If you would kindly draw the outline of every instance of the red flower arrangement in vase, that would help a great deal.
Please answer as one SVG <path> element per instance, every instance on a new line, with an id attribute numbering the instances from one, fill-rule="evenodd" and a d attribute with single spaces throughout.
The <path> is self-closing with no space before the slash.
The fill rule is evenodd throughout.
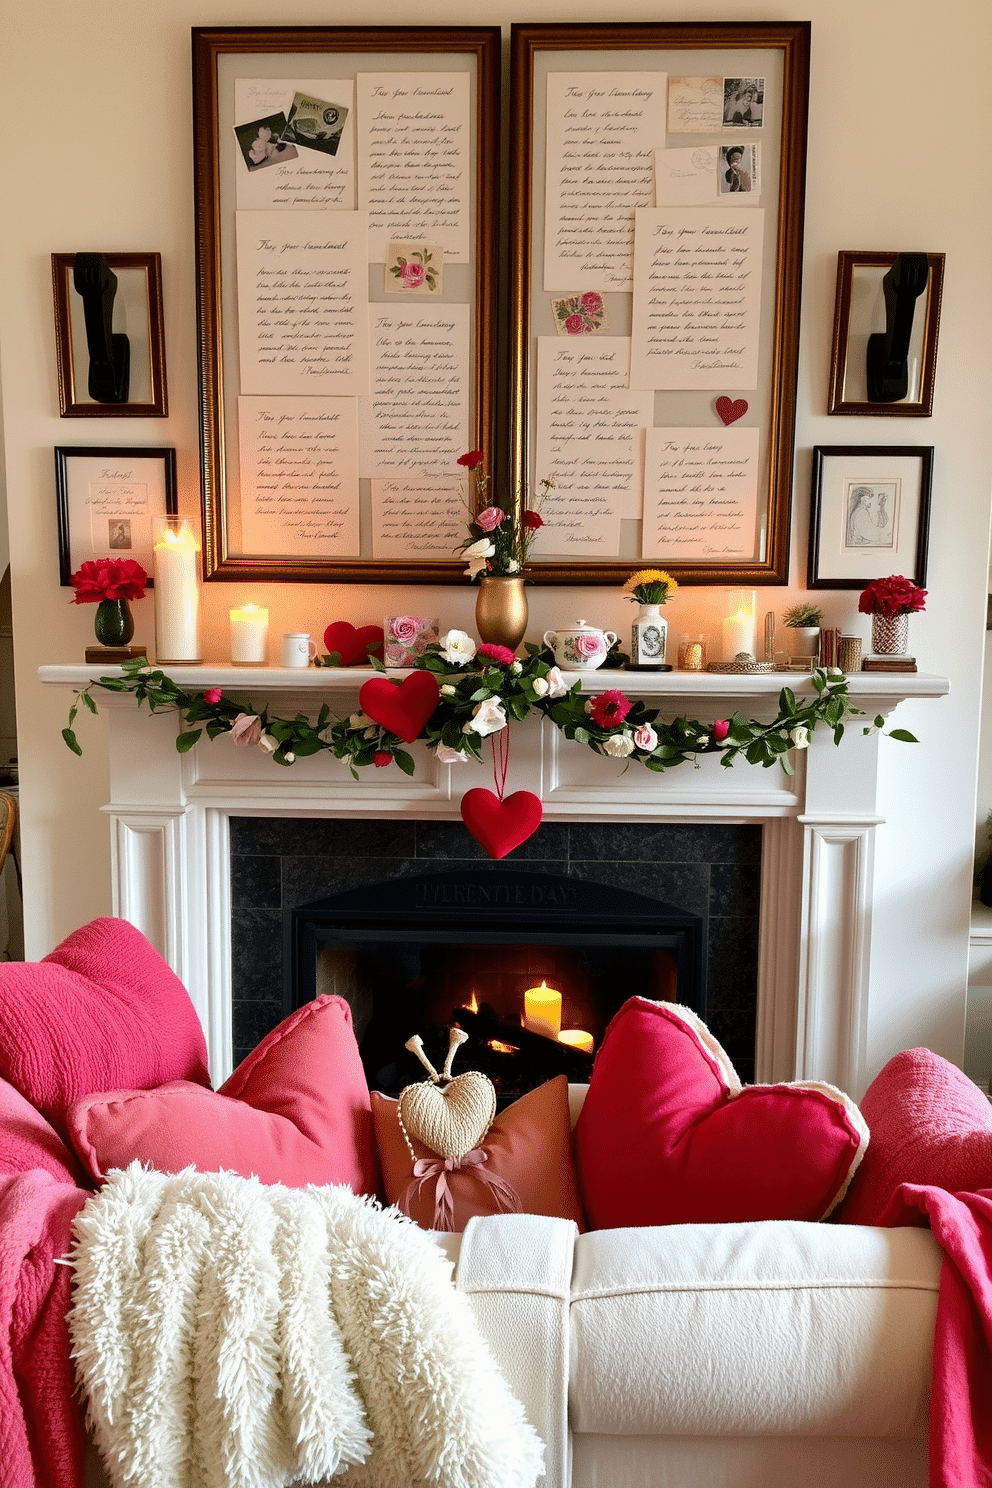
<path id="1" fill-rule="evenodd" d="M 94 628 L 97 639 L 103 647 L 119 647 L 127 645 L 134 633 L 134 623 L 128 601 L 144 597 L 149 576 L 140 563 L 131 559 L 113 559 L 109 557 L 85 562 L 69 578 L 75 593 L 72 604 L 97 603 L 97 609 L 94 619 Z"/>
<path id="2" fill-rule="evenodd" d="M 907 653 L 908 635 L 908 616 L 912 613 L 923 611 L 926 605 L 927 591 L 905 576 L 893 575 L 872 580 L 859 596 L 859 612 L 872 615 L 872 652 L 881 655 L 903 655 Z"/>

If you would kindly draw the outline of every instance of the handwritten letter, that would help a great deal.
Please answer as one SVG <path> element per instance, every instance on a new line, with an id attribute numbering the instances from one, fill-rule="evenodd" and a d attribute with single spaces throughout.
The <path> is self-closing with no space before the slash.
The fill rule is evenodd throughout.
<path id="1" fill-rule="evenodd" d="M 372 504 L 373 556 L 379 560 L 436 558 L 453 559 L 465 538 L 467 514 L 465 482 L 457 479 L 438 479 L 423 481 L 390 478 L 371 480 Z"/>
<path id="2" fill-rule="evenodd" d="M 336 157 L 300 147 L 292 159 L 279 158 L 262 169 L 250 171 L 236 146 L 237 208 L 263 210 L 268 208 L 353 210 L 355 204 L 354 163 L 354 132 L 350 113 Z M 351 111 L 354 87 L 353 80 L 280 80 L 239 78 L 235 80 L 235 120 L 238 125 L 281 113 L 288 116 L 296 91 L 315 93 L 318 97 L 337 100 Z"/>
<path id="3" fill-rule="evenodd" d="M 238 282 L 242 393 L 316 394 L 341 396 L 365 394 L 369 391 L 366 220 L 363 213 L 268 212 L 237 213 Z"/>
<path id="4" fill-rule="evenodd" d="M 541 503 L 546 522 L 580 497 L 615 503 L 618 516 L 640 519 L 643 464 L 643 430 L 652 422 L 654 398 L 652 393 L 628 391 L 629 338 L 613 337 L 562 339 L 544 336 L 538 340 L 538 385 L 536 467 L 539 479 L 547 475 L 555 478 L 556 487 Z"/>
<path id="5" fill-rule="evenodd" d="M 547 122 L 545 290 L 602 289 L 628 292 L 632 286 L 634 210 L 654 204 L 653 152 L 665 143 L 665 73 L 599 73 L 549 73 L 547 81 Z"/>
<path id="6" fill-rule="evenodd" d="M 470 188 L 471 146 L 470 78 L 468 72 L 358 74 L 357 80 L 359 121 L 358 150 L 359 203 L 369 216 L 369 255 L 371 262 L 384 262 L 388 243 L 394 240 L 429 240 L 443 244 L 446 262 L 466 262 L 470 256 Z"/>
<path id="7" fill-rule="evenodd" d="M 361 401 L 362 473 L 366 476 L 452 474 L 457 458 L 469 446 L 468 419 L 470 376 L 469 306 L 462 305 L 419 305 L 400 308 L 377 304 L 370 307 L 373 368 L 373 395 Z"/>
<path id="8" fill-rule="evenodd" d="M 721 129 L 723 120 L 723 76 L 702 76 L 689 77 L 672 75 L 668 83 L 668 129 L 670 133 L 711 133 Z"/>
<path id="9" fill-rule="evenodd" d="M 758 443 L 759 431 L 751 426 L 722 429 L 700 428 L 648 429 L 646 440 L 642 557 L 646 559 L 687 560 L 754 559 L 757 540 L 756 526 Z"/>
<path id="10" fill-rule="evenodd" d="M 241 504 L 242 546 L 244 553 L 337 557 L 359 555 L 359 508 L 356 405 L 354 399 L 241 397 L 238 401 L 242 500 Z"/>
<path id="11" fill-rule="evenodd" d="M 757 382 L 761 265 L 764 209 L 659 208 L 638 210 L 635 250 L 631 387 L 661 389 L 755 389 Z"/>

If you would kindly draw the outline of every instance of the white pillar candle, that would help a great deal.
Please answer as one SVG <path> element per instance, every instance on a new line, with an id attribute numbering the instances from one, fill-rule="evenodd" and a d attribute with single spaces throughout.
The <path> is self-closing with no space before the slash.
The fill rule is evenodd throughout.
<path id="1" fill-rule="evenodd" d="M 723 621 L 723 661 L 732 663 L 740 651 L 755 656 L 756 634 L 755 595 L 754 591 L 735 590 L 729 594 L 730 612 Z"/>
<path id="2" fill-rule="evenodd" d="M 524 1025 L 528 1031 L 553 1039 L 558 1039 L 561 1025 L 562 995 L 556 990 L 548 988 L 543 980 L 541 986 L 525 990 Z"/>
<path id="3" fill-rule="evenodd" d="M 198 620 L 198 569 L 199 545 L 188 518 L 167 516 L 154 519 L 153 567 L 154 571 L 155 649 L 157 662 L 200 662 Z"/>
<path id="4" fill-rule="evenodd" d="M 594 1042 L 593 1035 L 587 1031 L 576 1029 L 569 1029 L 560 1031 L 559 1039 L 561 1043 L 585 1053 L 593 1054 Z"/>
<path id="5" fill-rule="evenodd" d="M 269 614 L 268 609 L 249 603 L 242 607 L 230 609 L 231 661 L 235 665 L 264 664 L 267 660 L 267 645 Z"/>

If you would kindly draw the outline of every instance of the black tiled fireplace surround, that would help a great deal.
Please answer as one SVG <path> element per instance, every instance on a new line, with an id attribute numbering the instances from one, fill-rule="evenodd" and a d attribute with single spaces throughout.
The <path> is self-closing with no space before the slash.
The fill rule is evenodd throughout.
<path id="1" fill-rule="evenodd" d="M 468 869 L 498 873 L 514 866 L 625 888 L 681 907 L 703 918 L 707 945 L 707 1021 L 745 1081 L 753 1080 L 761 839 L 761 826 L 730 826 L 610 823 L 546 823 L 502 864 L 491 862 L 458 822 L 231 817 L 232 981 L 235 1065 L 283 1018 L 282 982 L 283 912 L 317 899 L 403 876 Z"/>

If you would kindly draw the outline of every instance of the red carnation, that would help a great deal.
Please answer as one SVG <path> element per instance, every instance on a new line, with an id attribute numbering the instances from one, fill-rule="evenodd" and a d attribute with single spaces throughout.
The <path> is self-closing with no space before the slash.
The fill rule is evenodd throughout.
<path id="1" fill-rule="evenodd" d="M 376 751 L 373 757 L 373 764 L 378 768 L 382 768 L 390 765 L 393 761 L 393 755 L 387 751 Z"/>
<path id="2" fill-rule="evenodd" d="M 504 665 L 511 665 L 515 659 L 514 652 L 509 648 L 500 644 L 484 643 L 478 647 L 478 655 Z"/>
<path id="3" fill-rule="evenodd" d="M 458 458 L 457 463 L 467 469 L 473 470 L 479 466 L 482 462 L 484 457 L 482 451 L 478 449 L 474 449 L 469 451 Z"/>
<path id="4" fill-rule="evenodd" d="M 921 588 L 911 580 L 899 574 L 873 580 L 868 584 L 859 597 L 859 612 L 866 614 L 879 614 L 890 617 L 924 610 L 927 590 Z"/>
<path id="5" fill-rule="evenodd" d="M 539 529 L 544 525 L 544 521 L 541 515 L 535 510 L 527 509 L 522 513 L 522 524 L 525 529 L 535 531 Z"/>
<path id="6" fill-rule="evenodd" d="M 714 740 L 719 743 L 723 742 L 728 736 L 730 729 L 730 724 L 729 720 L 715 720 L 713 727 Z"/>
<path id="7" fill-rule="evenodd" d="M 99 603 L 106 599 L 115 600 L 129 600 L 143 598 L 149 577 L 140 563 L 130 559 L 120 560 L 104 558 L 99 560 L 84 562 L 76 573 L 70 576 L 70 582 L 76 591 L 73 603 Z"/>
<path id="8" fill-rule="evenodd" d="M 588 706 L 590 715 L 596 724 L 605 729 L 622 725 L 633 703 L 619 690 L 611 689 L 593 698 Z"/>
<path id="9" fill-rule="evenodd" d="M 205 690 L 203 694 L 204 702 L 209 705 L 215 705 L 220 702 L 222 695 L 222 689 L 218 687 L 213 687 Z"/>

